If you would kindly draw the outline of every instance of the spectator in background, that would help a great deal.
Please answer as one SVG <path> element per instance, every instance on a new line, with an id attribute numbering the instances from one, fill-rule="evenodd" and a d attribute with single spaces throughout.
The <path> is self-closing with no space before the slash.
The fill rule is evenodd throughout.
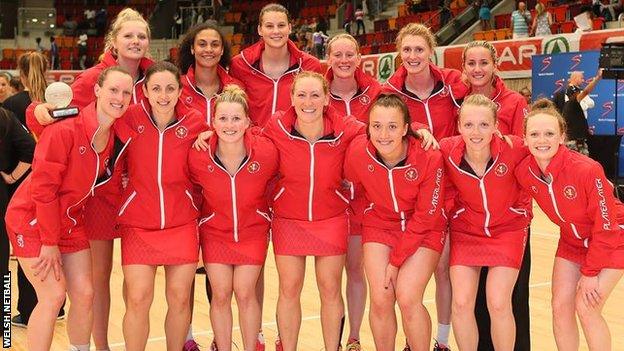
<path id="1" fill-rule="evenodd" d="M 544 36 L 552 35 L 550 27 L 553 22 L 551 13 L 547 11 L 545 7 L 542 3 L 538 2 L 535 7 L 535 17 L 532 24 L 531 31 L 534 35 L 539 37 Z"/>
<path id="2" fill-rule="evenodd" d="M 88 37 L 87 34 L 82 34 L 79 38 L 77 44 L 78 50 L 79 66 L 81 70 L 85 70 L 86 68 L 86 63 L 88 50 L 87 41 Z"/>
<path id="3" fill-rule="evenodd" d="M 450 20 L 452 17 L 452 13 L 450 9 L 450 0 L 440 0 L 439 6 L 440 10 L 440 22 L 442 26 L 446 25 Z"/>
<path id="4" fill-rule="evenodd" d="M 12 77 L 10 81 L 11 95 L 14 95 L 20 92 L 24 91 L 24 87 L 19 77 Z"/>
<path id="5" fill-rule="evenodd" d="M 530 89 L 526 86 L 522 88 L 519 93 L 526 99 L 528 105 L 530 105 L 531 104 L 532 94 Z"/>
<path id="6" fill-rule="evenodd" d="M 105 8 L 101 8 L 97 13 L 95 16 L 95 25 L 96 31 L 97 36 L 102 36 L 105 34 L 107 23 L 107 12 Z"/>
<path id="7" fill-rule="evenodd" d="M 41 43 L 41 39 L 42 38 L 38 37 L 35 39 L 36 43 L 36 51 L 41 53 L 42 51 L 43 53 L 44 49 Z"/>
<path id="8" fill-rule="evenodd" d="M 355 19 L 357 27 L 356 30 L 356 35 L 360 34 L 360 28 L 362 29 L 362 33 L 361 34 L 365 34 L 366 33 L 365 29 L 364 18 L 365 14 L 361 6 L 358 6 L 355 12 Z"/>
<path id="9" fill-rule="evenodd" d="M 323 59 L 325 55 L 325 43 L 328 38 L 330 38 L 321 31 L 318 31 L 313 34 L 314 52 L 315 56 L 320 59 Z"/>
<path id="10" fill-rule="evenodd" d="M 344 16 L 343 27 L 347 33 L 351 34 L 351 26 L 353 19 L 354 14 L 352 1 L 347 1 L 345 5 Z"/>
<path id="11" fill-rule="evenodd" d="M 518 3 L 518 9 L 512 12 L 511 19 L 511 30 L 513 39 L 521 38 L 525 38 L 529 36 L 529 31 L 531 20 L 531 16 L 530 12 L 526 10 L 526 4 L 522 1 Z"/>
<path id="12" fill-rule="evenodd" d="M 321 16 L 322 17 L 319 17 L 317 22 L 316 29 L 318 31 L 320 31 L 327 35 L 328 25 L 327 19 L 325 17 Z"/>
<path id="13" fill-rule="evenodd" d="M 0 107 L 4 101 L 13 94 L 12 93 L 10 83 L 11 77 L 8 73 L 4 72 L 0 72 Z"/>
<path id="14" fill-rule="evenodd" d="M 59 59 L 59 49 L 54 36 L 50 36 L 50 67 L 53 71 L 60 68 Z"/>
<path id="15" fill-rule="evenodd" d="M 480 1 L 479 12 L 479 17 L 481 25 L 482 30 L 484 31 L 492 29 L 490 23 L 491 18 L 491 14 L 489 5 L 488 0 L 477 0 L 476 3 L 478 5 Z"/>
<path id="16" fill-rule="evenodd" d="M 63 27 L 63 35 L 66 36 L 75 36 L 78 25 L 78 23 L 74 20 L 73 15 L 69 14 L 68 14 L 65 20 L 62 25 Z"/>

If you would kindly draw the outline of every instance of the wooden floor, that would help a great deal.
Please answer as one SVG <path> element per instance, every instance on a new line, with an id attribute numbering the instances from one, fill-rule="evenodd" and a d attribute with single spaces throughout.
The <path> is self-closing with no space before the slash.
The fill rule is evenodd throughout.
<path id="1" fill-rule="evenodd" d="M 557 245 L 558 236 L 556 227 L 536 208 L 532 229 L 531 243 L 532 255 L 532 268 L 530 284 L 531 326 L 532 346 L 534 351 L 556 350 L 552 332 L 550 299 L 551 295 L 551 277 L 554 253 Z M 308 259 L 307 276 L 302 296 L 303 319 L 300 337 L 299 350 L 314 351 L 323 349 L 319 315 L 319 299 L 313 276 L 313 262 Z M 121 325 L 124 308 L 121 294 L 122 274 L 118 247 L 116 246 L 115 265 L 112 278 L 113 297 L 109 336 L 111 350 L 123 350 L 124 346 Z M 267 341 L 267 350 L 272 350 L 277 331 L 274 315 L 277 298 L 278 280 L 273 257 L 270 253 L 266 263 L 266 294 L 263 321 L 264 334 Z M 157 274 L 155 300 L 151 313 L 151 330 L 147 350 L 166 350 L 163 325 L 166 308 L 164 296 L 164 274 L 161 268 Z M 613 339 L 613 350 L 624 350 L 624 284 L 621 280 L 605 308 L 605 316 L 610 326 Z M 207 301 L 204 291 L 204 276 L 197 275 L 193 331 L 199 344 L 206 350 L 212 338 Z M 68 344 L 65 329 L 65 321 L 57 322 L 52 350 L 67 350 Z M 25 329 L 14 327 L 12 335 L 12 350 L 26 350 Z M 371 331 L 366 316 L 362 328 L 361 337 L 364 350 L 374 350 Z M 424 302 L 433 318 L 435 332 L 435 322 L 434 283 L 432 279 L 427 289 Z M 14 281 L 13 290 L 13 313 L 16 313 L 17 286 Z M 397 350 L 402 348 L 404 337 L 400 330 L 397 336 Z M 242 349 L 239 332 L 237 328 L 234 332 L 234 342 Z M 11 271 L 16 272 L 15 262 L 11 261 Z M 451 345 L 454 350 L 458 350 L 451 336 Z M 235 318 L 234 325 L 237 325 L 235 309 Z M 581 350 L 587 349 L 583 344 Z"/>

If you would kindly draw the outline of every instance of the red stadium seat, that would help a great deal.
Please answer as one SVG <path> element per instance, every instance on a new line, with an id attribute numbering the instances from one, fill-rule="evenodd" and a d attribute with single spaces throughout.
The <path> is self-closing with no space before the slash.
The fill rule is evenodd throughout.
<path id="1" fill-rule="evenodd" d="M 605 25 L 605 21 L 604 18 L 600 17 L 596 17 L 598 18 L 593 18 L 593 22 L 592 24 L 593 30 L 599 30 L 603 29 Z"/>
<path id="2" fill-rule="evenodd" d="M 510 16 L 509 14 L 504 14 L 502 15 L 496 15 L 495 18 L 495 28 L 499 29 L 504 28 L 509 28 Z"/>
<path id="3" fill-rule="evenodd" d="M 575 22 L 573 21 L 568 21 L 560 24 L 560 32 L 563 33 L 570 33 L 574 32 L 575 28 Z"/>
<path id="4" fill-rule="evenodd" d="M 568 7 L 567 5 L 563 5 L 561 6 L 555 7 L 551 9 L 553 16 L 553 21 L 561 23 L 567 21 L 567 15 Z"/>
<path id="5" fill-rule="evenodd" d="M 552 34 L 556 34 L 559 33 L 559 29 L 560 25 L 559 23 L 555 23 L 555 22 L 550 26 L 551 32 Z"/>

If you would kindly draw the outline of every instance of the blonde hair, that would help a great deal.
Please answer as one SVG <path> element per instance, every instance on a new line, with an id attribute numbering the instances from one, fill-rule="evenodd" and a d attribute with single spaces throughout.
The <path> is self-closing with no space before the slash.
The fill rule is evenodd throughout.
<path id="1" fill-rule="evenodd" d="M 473 94 L 465 98 L 458 112 L 459 117 L 458 122 L 461 118 L 463 110 L 467 106 L 472 106 L 483 107 L 487 108 L 491 112 L 495 122 L 497 121 L 497 106 L 492 100 L 485 96 L 481 94 Z"/>
<path id="2" fill-rule="evenodd" d="M 355 45 L 356 51 L 359 56 L 360 52 L 360 49 L 359 44 L 355 38 L 351 35 L 346 33 L 342 33 L 332 37 L 328 42 L 327 45 L 327 55 L 328 57 L 331 53 L 332 44 L 337 41 L 343 39 L 350 41 Z"/>
<path id="3" fill-rule="evenodd" d="M 409 23 L 401 29 L 397 35 L 396 40 L 396 46 L 398 51 L 400 51 L 402 42 L 405 37 L 409 35 L 418 36 L 422 37 L 426 41 L 432 51 L 436 46 L 436 40 L 429 28 L 422 24 L 418 23 Z"/>
<path id="4" fill-rule="evenodd" d="M 562 134 L 566 134 L 567 128 L 567 124 L 565 120 L 555 106 L 553 102 L 545 98 L 541 98 L 534 102 L 530 107 L 530 111 L 525 118 L 523 124 L 523 128 L 526 135 L 527 125 L 529 119 L 539 114 L 544 114 L 549 115 L 556 118 L 559 127 Z"/>
<path id="5" fill-rule="evenodd" d="M 496 65 L 498 60 L 497 51 L 495 47 L 489 42 L 487 41 L 480 40 L 478 41 L 472 41 L 467 44 L 464 48 L 462 55 L 462 65 L 465 63 L 466 59 L 466 55 L 468 50 L 474 48 L 484 48 L 488 50 L 490 54 L 490 56 L 494 64 L 495 65 Z"/>
<path id="6" fill-rule="evenodd" d="M 535 7 L 536 13 L 536 17 L 538 17 L 542 15 L 545 11 L 545 8 L 543 4 L 539 2 L 538 2 Z"/>
<path id="7" fill-rule="evenodd" d="M 45 91 L 47 86 L 47 82 L 45 76 L 48 65 L 48 60 L 43 54 L 36 52 L 29 52 L 22 55 L 18 58 L 18 67 L 21 76 L 25 78 L 25 85 L 28 90 L 28 93 L 32 101 L 45 101 Z"/>
<path id="8" fill-rule="evenodd" d="M 259 14 L 259 25 L 262 25 L 264 15 L 268 12 L 276 12 L 283 13 L 285 14 L 287 18 L 287 22 L 290 22 L 290 16 L 289 12 L 287 8 L 280 4 L 275 3 L 271 3 L 266 5 L 261 9 L 261 10 Z"/>
<path id="9" fill-rule="evenodd" d="M 117 54 L 114 50 L 113 43 L 117 35 L 121 29 L 124 24 L 131 21 L 136 21 L 140 22 L 144 24 L 146 28 L 146 32 L 149 40 L 151 40 L 151 31 L 149 25 L 142 15 L 134 9 L 130 8 L 124 8 L 117 16 L 110 26 L 110 30 L 108 32 L 105 37 L 105 44 L 104 51 L 100 57 L 100 61 L 106 52 L 111 51 L 115 57 Z M 147 52 L 146 56 L 150 54 Z"/>
<path id="10" fill-rule="evenodd" d="M 329 95 L 329 84 L 323 75 L 320 74 L 316 72 L 310 71 L 302 71 L 296 75 L 292 84 L 291 89 L 291 95 L 294 95 L 296 83 L 300 80 L 306 78 L 312 78 L 316 79 L 322 83 L 322 88 L 325 95 Z"/>
<path id="11" fill-rule="evenodd" d="M 244 90 L 239 86 L 235 84 L 230 84 L 225 86 L 221 94 L 216 98 L 215 103 L 215 110 L 220 103 L 228 102 L 229 103 L 236 103 L 242 106 L 244 110 L 246 116 L 248 116 L 249 110 L 247 100 L 247 96 Z"/>

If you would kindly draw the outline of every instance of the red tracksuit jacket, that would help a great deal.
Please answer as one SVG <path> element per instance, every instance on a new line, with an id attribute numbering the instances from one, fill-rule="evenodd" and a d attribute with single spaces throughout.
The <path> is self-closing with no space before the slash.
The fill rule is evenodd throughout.
<path id="1" fill-rule="evenodd" d="M 98 124 L 94 102 L 83 109 L 77 117 L 57 122 L 47 127 L 41 136 L 36 148 L 31 173 L 20 186 L 10 202 L 6 215 L 6 224 L 14 231 L 20 233 L 38 231 L 42 245 L 57 245 L 61 237 L 70 234 L 73 228 L 82 225 L 83 218 L 82 214 L 85 200 L 92 195 L 98 178 L 110 176 L 103 169 L 110 161 L 112 148 L 108 147 L 102 155 L 98 155 L 92 147 L 93 138 L 97 132 Z M 109 144 L 113 142 L 114 135 L 111 131 Z"/>
<path id="2" fill-rule="evenodd" d="M 105 69 L 109 67 L 117 66 L 118 64 L 111 52 L 106 52 L 101 62 L 81 73 L 71 85 L 73 96 L 70 106 L 75 106 L 81 109 L 96 100 L 94 87 L 101 72 Z M 33 102 L 26 111 L 26 122 L 29 129 L 36 135 L 40 135 L 44 127 L 39 124 L 34 115 L 34 108 L 41 102 Z M 142 88 L 144 77 L 134 83 L 133 96 L 130 104 L 135 104 L 141 101 L 144 96 Z M 143 58 L 140 62 L 140 71 L 144 73 L 154 62 L 148 58 Z"/>
<path id="3" fill-rule="evenodd" d="M 272 79 L 262 71 L 260 62 L 262 53 L 264 49 L 264 42 L 260 41 L 244 50 L 233 58 L 230 67 L 230 75 L 244 84 L 247 92 L 250 115 L 251 120 L 258 126 L 263 127 L 275 112 L 288 110 L 291 105 L 290 97 L 292 84 L 295 75 L 301 71 L 314 71 L 322 74 L 319 60 L 310 55 L 299 50 L 293 42 L 289 40 L 287 44 L 290 57 L 290 65 L 286 72 L 276 80 Z"/>
<path id="4" fill-rule="evenodd" d="M 337 96 L 330 94 L 330 106 L 334 107 L 339 114 L 344 115 L 350 115 L 354 116 L 363 123 L 368 123 L 368 111 L 381 92 L 381 85 L 374 78 L 364 73 L 359 67 L 355 72 L 355 76 L 358 86 L 358 91 L 354 97 L 347 101 L 344 100 Z M 331 68 L 329 68 L 325 76 L 328 82 L 331 84 L 333 77 L 333 72 Z"/>
<path id="5" fill-rule="evenodd" d="M 199 133 L 206 129 L 205 121 L 199 112 L 178 101 L 175 112 L 177 119 L 161 132 L 156 126 L 151 116 L 150 106 L 146 99 L 139 104 L 130 106 L 123 121 L 129 130 L 130 139 L 123 156 L 126 165 L 129 181 L 123 193 L 118 222 L 125 226 L 150 230 L 156 230 L 175 227 L 187 224 L 197 219 L 198 211 L 193 202 L 192 189 L 187 160 L 189 150 Z"/>
<path id="6" fill-rule="evenodd" d="M 433 93 L 427 98 L 422 100 L 405 90 L 405 82 L 407 74 L 406 69 L 402 66 L 396 71 L 382 87 L 382 92 L 398 93 L 407 104 L 412 120 L 427 125 L 437 140 L 457 134 L 456 118 L 457 112 L 457 108 L 451 95 L 451 85 L 455 84 L 460 79 L 461 75 L 458 70 L 439 68 L 430 62 L 430 69 L 436 83 Z"/>
<path id="7" fill-rule="evenodd" d="M 522 138 L 524 134 L 523 127 L 523 121 L 528 112 L 528 108 L 527 103 L 524 97 L 518 93 L 512 90 L 507 88 L 502 79 L 495 75 L 495 90 L 493 94 L 490 98 L 494 101 L 497 106 L 497 116 L 499 124 L 498 129 L 505 135 L 512 134 Z M 459 81 L 452 85 L 451 91 L 454 103 L 459 108 L 465 96 L 472 94 L 471 89 L 466 86 L 463 82 Z"/>
<path id="8" fill-rule="evenodd" d="M 458 194 L 454 200 L 454 208 L 449 213 L 450 228 L 475 235 L 491 237 L 501 233 L 523 229 L 528 227 L 532 216 L 530 199 L 521 188 L 514 175 L 514 171 L 519 163 L 528 153 L 520 138 L 512 136 L 513 148 L 497 137 L 493 138 L 490 145 L 491 155 L 493 162 L 486 170 L 484 176 L 480 178 L 460 168 L 461 161 L 465 153 L 465 144 L 460 135 L 443 139 L 440 143 L 441 151 L 444 157 L 446 176 L 446 180 L 453 189 L 452 194 Z"/>
<path id="9" fill-rule="evenodd" d="M 280 163 L 279 170 L 280 178 L 277 185 L 274 199 L 273 208 L 275 215 L 283 218 L 312 221 L 328 219 L 344 213 L 349 203 L 348 199 L 341 193 L 344 156 L 348 145 L 355 136 L 364 133 L 366 127 L 352 116 L 344 116 L 339 114 L 329 106 L 324 115 L 324 137 L 315 142 L 311 143 L 294 131 L 296 116 L 294 108 L 277 112 L 266 125 L 262 132 L 273 141 L 279 153 Z"/>
<path id="10" fill-rule="evenodd" d="M 560 146 L 557 153 L 548 166 L 545 173 L 553 181 L 549 184 L 541 178 L 542 173 L 533 156 L 526 157 L 515 170 L 519 182 L 536 201 L 549 218 L 560 227 L 561 240 L 574 247 L 588 249 L 585 261 L 581 266 L 581 273 L 586 276 L 596 276 L 601 269 L 609 266 L 611 252 L 617 248 L 621 250 L 624 243 L 624 236 L 619 224 L 624 222 L 624 205 L 613 197 L 613 185 L 608 181 L 600 164 L 589 158 Z"/>
<path id="11" fill-rule="evenodd" d="M 419 242 L 418 237 L 422 235 L 428 235 L 435 231 L 443 241 L 446 222 L 443 213 L 444 188 L 443 183 L 443 165 L 442 156 L 439 151 L 423 151 L 419 140 L 410 137 L 405 165 L 389 169 L 376 158 L 376 150 L 363 134 L 356 138 L 348 148 L 344 166 L 345 178 L 351 183 L 354 190 L 363 189 L 369 204 L 363 218 L 363 226 L 404 232 L 398 244 L 391 252 L 390 263 L 398 267 L 418 249 L 412 242 Z"/>
<path id="12" fill-rule="evenodd" d="M 182 93 L 179 99 L 189 106 L 199 111 L 204 117 L 208 125 L 210 125 L 214 112 L 216 95 L 209 97 L 205 96 L 196 86 L 194 67 L 192 65 L 188 70 L 186 75 L 182 76 Z M 217 69 L 217 73 L 220 83 L 220 88 L 219 92 L 221 92 L 224 87 L 231 84 L 235 84 L 244 89 L 244 85 L 239 81 L 229 76 L 225 69 L 218 65 Z"/>
<path id="13" fill-rule="evenodd" d="M 234 176 L 230 175 L 222 165 L 215 160 L 218 138 L 215 136 L 210 139 L 210 146 L 208 152 L 199 151 L 192 149 L 189 153 L 188 159 L 191 178 L 193 182 L 201 186 L 203 202 L 199 224 L 202 231 L 222 238 L 229 241 L 236 242 L 243 240 L 267 240 L 270 223 L 270 219 L 266 193 L 267 184 L 277 173 L 279 158 L 277 150 L 270 140 L 259 135 L 259 131 L 248 130 L 245 135 L 245 144 L 247 151 L 247 157 Z"/>

